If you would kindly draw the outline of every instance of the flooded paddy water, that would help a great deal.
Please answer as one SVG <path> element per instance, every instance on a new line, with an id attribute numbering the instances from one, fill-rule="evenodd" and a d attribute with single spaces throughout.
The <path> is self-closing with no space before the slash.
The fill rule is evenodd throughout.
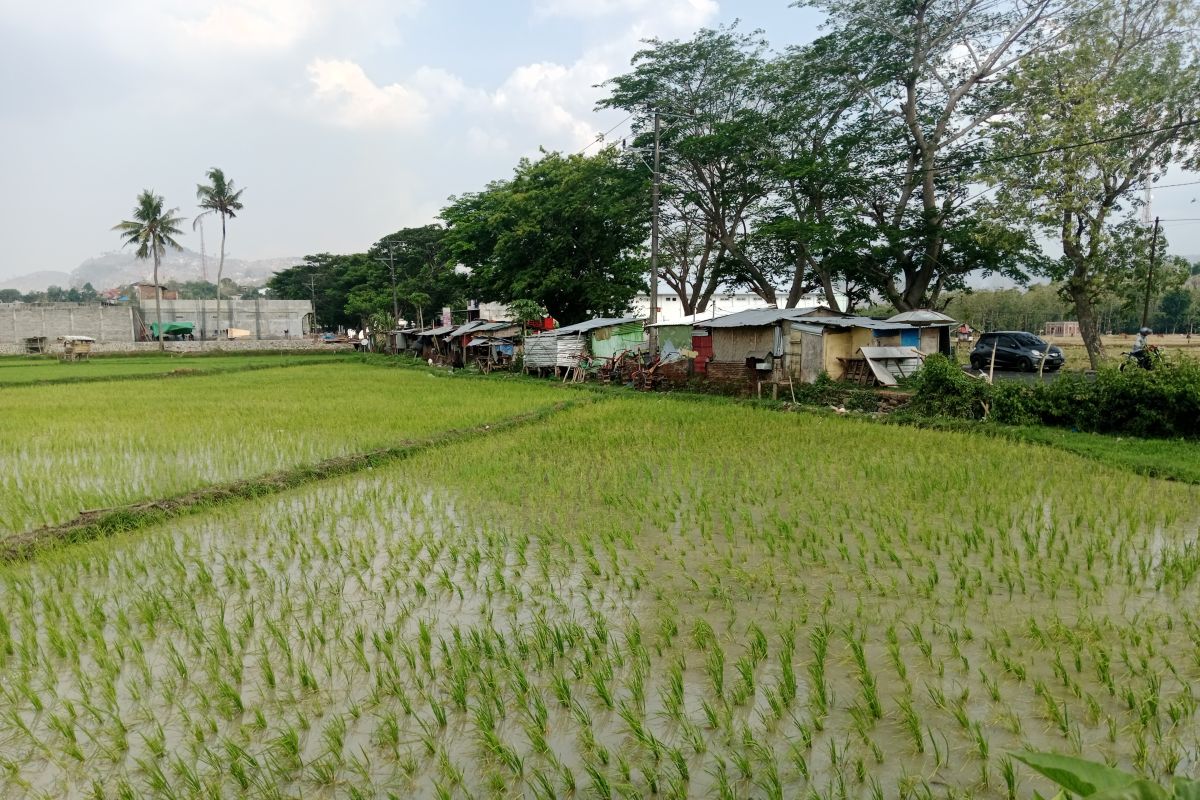
<path id="1" fill-rule="evenodd" d="M 987 439 L 664 398 L 606 398 L 523 428 L 427 451 L 400 463 L 57 553 L 0 572 L 0 794 L 15 797 L 1025 797 L 1048 788 L 1006 755 L 1026 747 L 1106 760 L 1156 778 L 1197 772 L 1196 686 L 1200 671 L 1196 536 L 1200 513 L 1197 488 L 1129 476 L 1054 451 Z"/>

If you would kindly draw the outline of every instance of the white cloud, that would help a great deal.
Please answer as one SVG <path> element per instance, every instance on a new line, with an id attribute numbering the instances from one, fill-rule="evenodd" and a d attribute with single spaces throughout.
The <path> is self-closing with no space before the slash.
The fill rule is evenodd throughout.
<path id="1" fill-rule="evenodd" d="M 367 76 L 362 67 L 351 61 L 318 59 L 308 65 L 308 75 L 313 87 L 313 98 L 325 107 L 327 118 L 335 124 L 350 127 L 389 127 L 410 128 L 418 125 L 429 117 L 428 101 L 418 92 L 401 84 L 378 85 Z"/>
<path id="2" fill-rule="evenodd" d="M 112 0 L 71 3 L 68 10 L 59 3 L 0 2 L 0 20 L 39 35 L 50 35 L 59 41 L 74 38 L 130 60 L 176 60 L 209 55 L 214 50 L 235 51 L 248 56 L 267 57 L 296 48 L 306 42 L 340 43 L 349 46 L 395 41 L 398 37 L 397 19 L 413 14 L 425 0 Z"/>
<path id="3" fill-rule="evenodd" d="M 549 137 L 555 145 L 579 146 L 594 136 L 595 123 L 592 112 L 597 92 L 592 86 L 607 78 L 603 63 L 584 57 L 570 66 L 545 62 L 525 65 L 515 69 L 493 95 L 495 109 L 507 115 L 509 124 L 514 120 L 530 123 L 536 132 Z"/>
<path id="4" fill-rule="evenodd" d="M 543 17 L 560 17 L 576 19 L 597 19 L 616 16 L 636 19 L 641 27 L 648 23 L 660 26 L 664 24 L 689 30 L 704 24 L 718 13 L 719 7 L 716 0 L 539 0 L 535 5 L 536 14 Z"/>
<path id="5" fill-rule="evenodd" d="M 293 45 L 312 29 L 319 15 L 318 3 L 289 0 L 224 0 L 211 7 L 200 18 L 176 19 L 175 23 L 183 35 L 204 44 L 229 45 L 241 48 L 285 48 Z"/>

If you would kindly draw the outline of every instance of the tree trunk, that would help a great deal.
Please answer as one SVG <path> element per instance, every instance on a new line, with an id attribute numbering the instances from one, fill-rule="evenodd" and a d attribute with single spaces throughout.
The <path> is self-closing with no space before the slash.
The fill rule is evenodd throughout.
<path id="1" fill-rule="evenodd" d="M 157 336 L 160 352 L 165 351 L 164 335 L 161 312 L 161 286 L 159 280 L 159 272 L 160 260 L 157 248 L 154 251 L 154 263 L 153 278 L 155 286 L 155 303 L 157 330 Z"/>
<path id="2" fill-rule="evenodd" d="M 217 326 L 217 338 L 220 338 L 221 292 L 221 285 L 225 250 L 226 230 L 226 220 L 224 214 L 221 215 L 222 228 L 216 291 L 216 300 L 217 314 L 216 318 Z"/>
<path id="3" fill-rule="evenodd" d="M 1080 331 L 1092 370 L 1098 369 L 1105 356 L 1103 345 L 1100 336 L 1100 329 L 1091 298 L 1085 287 L 1074 278 L 1068 282 L 1068 290 L 1074 303 Z"/>
<path id="4" fill-rule="evenodd" d="M 843 310 L 837 300 L 832 275 L 826 270 L 822 269 L 819 274 L 826 304 L 834 312 L 842 312 Z"/>

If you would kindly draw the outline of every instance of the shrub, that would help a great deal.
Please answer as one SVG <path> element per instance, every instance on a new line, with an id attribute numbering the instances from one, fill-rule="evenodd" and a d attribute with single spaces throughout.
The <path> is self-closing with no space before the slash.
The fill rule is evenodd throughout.
<path id="1" fill-rule="evenodd" d="M 1016 382 L 997 384 L 991 387 L 991 404 L 989 418 L 1002 424 L 1019 425 L 1036 424 L 1043 421 L 1040 416 L 1040 405 L 1035 386 Z"/>
<path id="2" fill-rule="evenodd" d="M 991 387 L 985 382 L 967 375 L 952 359 L 936 354 L 927 357 L 923 367 L 911 380 L 911 385 L 916 391 L 909 408 L 916 414 L 966 419 L 980 419 L 985 415 Z"/>
<path id="3" fill-rule="evenodd" d="M 1004 381 L 993 386 L 967 375 L 949 359 L 936 355 L 928 357 L 923 368 L 911 381 L 916 392 L 909 410 L 918 416 L 976 420 L 986 416 L 992 421 L 1013 425 L 1040 424 L 1069 427 L 1088 432 L 1131 434 L 1146 437 L 1200 437 L 1200 362 L 1192 360 L 1168 361 L 1151 371 L 1104 369 L 1092 376 L 1080 374 L 1061 375 L 1054 382 L 1031 384 Z"/>

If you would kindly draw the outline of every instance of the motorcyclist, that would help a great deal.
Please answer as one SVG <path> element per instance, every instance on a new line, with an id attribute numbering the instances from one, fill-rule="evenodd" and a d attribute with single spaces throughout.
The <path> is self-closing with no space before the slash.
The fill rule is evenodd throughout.
<path id="1" fill-rule="evenodd" d="M 1148 337 L 1153 331 L 1148 327 L 1142 327 L 1139 331 L 1129 355 L 1134 358 L 1143 369 L 1147 369 L 1151 368 L 1149 350 Z"/>

